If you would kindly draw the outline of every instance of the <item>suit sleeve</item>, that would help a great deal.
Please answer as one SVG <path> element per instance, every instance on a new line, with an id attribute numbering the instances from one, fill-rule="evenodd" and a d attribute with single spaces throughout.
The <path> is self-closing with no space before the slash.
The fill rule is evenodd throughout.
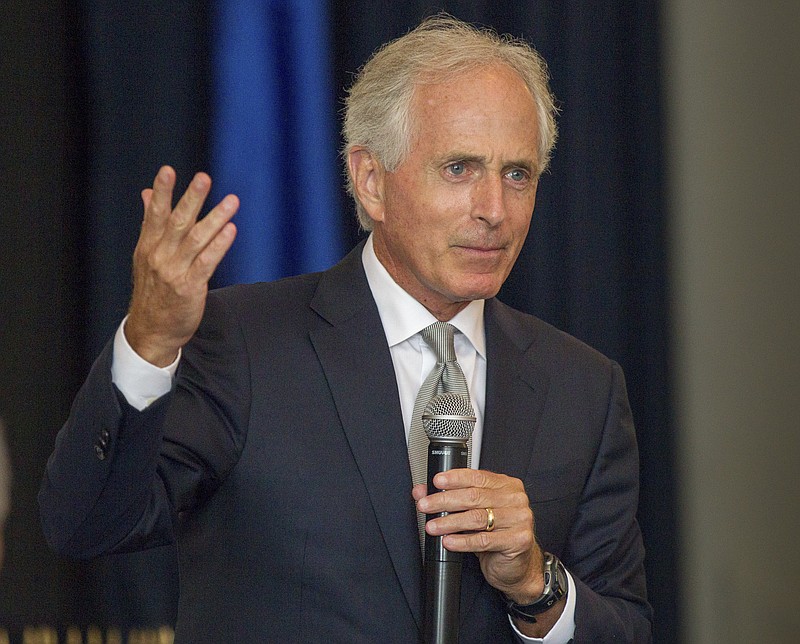
<path id="1" fill-rule="evenodd" d="M 249 373 L 243 339 L 237 323 L 227 306 L 212 292 L 200 329 L 184 351 L 172 391 L 141 412 L 131 407 L 111 382 L 112 341 L 105 347 L 75 399 L 68 420 L 59 432 L 38 493 L 43 532 L 50 546 L 59 553 L 76 558 L 89 558 L 109 553 L 139 550 L 173 542 L 180 513 L 189 511 L 215 490 L 236 462 L 244 440 L 249 410 Z"/>
<path id="2" fill-rule="evenodd" d="M 647 602 L 644 566 L 644 549 L 636 516 L 638 504 L 639 475 L 638 452 L 633 422 L 621 368 L 615 362 L 612 366 L 612 381 L 603 433 L 595 461 L 583 491 L 576 520 L 573 526 L 564 556 L 576 584 L 575 643 L 629 642 L 639 644 L 651 641 L 651 610 Z"/>

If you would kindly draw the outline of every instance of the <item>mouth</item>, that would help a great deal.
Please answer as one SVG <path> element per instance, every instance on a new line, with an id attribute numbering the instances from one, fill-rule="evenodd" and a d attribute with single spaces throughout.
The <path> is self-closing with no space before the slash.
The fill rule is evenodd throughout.
<path id="1" fill-rule="evenodd" d="M 479 244 L 469 243 L 467 244 L 456 244 L 454 247 L 465 252 L 480 255 L 491 255 L 503 252 L 505 249 L 505 245 L 491 244 Z"/>

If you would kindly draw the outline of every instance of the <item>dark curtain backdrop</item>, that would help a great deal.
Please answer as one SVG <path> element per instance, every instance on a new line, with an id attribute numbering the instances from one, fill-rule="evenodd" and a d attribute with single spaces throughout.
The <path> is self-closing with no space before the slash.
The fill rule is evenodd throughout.
<path id="1" fill-rule="evenodd" d="M 168 548 L 80 565 L 60 560 L 47 553 L 37 523 L 35 493 L 53 439 L 86 370 L 124 314 L 130 290 L 130 258 L 140 223 L 139 193 L 163 162 L 175 166 L 182 189 L 196 170 L 210 168 L 212 126 L 215 121 L 212 49 L 215 33 L 212 3 L 172 0 L 160 3 L 87 0 L 77 4 L 11 1 L 0 8 L 2 119 L 2 182 L 9 207 L 3 214 L 0 349 L 0 413 L 6 420 L 15 472 L 14 508 L 8 529 L 6 566 L 0 574 L 0 624 L 19 634 L 24 624 L 114 624 L 127 627 L 170 623 L 175 609 L 173 552 Z M 451 2 L 331 0 L 328 4 L 332 104 L 338 108 L 355 71 L 378 45 L 407 31 L 424 16 L 443 9 L 459 17 L 528 39 L 547 58 L 561 111 L 559 141 L 550 172 L 542 178 L 528 242 L 500 298 L 567 330 L 617 360 L 625 370 L 640 443 L 642 470 L 641 522 L 648 553 L 647 567 L 658 642 L 677 642 L 679 629 L 674 448 L 670 392 L 660 84 L 658 4 L 651 0 L 599 1 L 557 0 L 464 0 Z M 330 200 L 346 249 L 359 239 L 352 209 L 343 191 Z M 265 1 L 263 5 L 278 9 L 286 3 Z"/>

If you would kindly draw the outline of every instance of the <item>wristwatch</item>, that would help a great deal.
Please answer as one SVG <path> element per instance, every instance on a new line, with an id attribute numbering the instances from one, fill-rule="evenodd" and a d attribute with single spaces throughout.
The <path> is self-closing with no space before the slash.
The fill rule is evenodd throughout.
<path id="1" fill-rule="evenodd" d="M 532 624 L 537 621 L 535 616 L 549 609 L 558 601 L 567 595 L 568 583 L 565 568 L 558 558 L 549 553 L 544 553 L 544 588 L 541 596 L 531 604 L 521 605 L 507 599 L 507 611 L 510 616 Z"/>

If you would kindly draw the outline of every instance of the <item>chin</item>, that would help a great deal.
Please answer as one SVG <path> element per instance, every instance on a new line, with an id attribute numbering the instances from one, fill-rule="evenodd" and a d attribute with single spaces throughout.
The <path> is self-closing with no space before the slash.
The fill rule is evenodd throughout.
<path id="1" fill-rule="evenodd" d="M 467 286 L 462 284 L 461 288 L 457 288 L 452 291 L 455 296 L 454 301 L 470 301 L 482 299 L 488 299 L 494 297 L 499 292 L 502 282 L 491 281 L 491 284 L 474 284 Z"/>

